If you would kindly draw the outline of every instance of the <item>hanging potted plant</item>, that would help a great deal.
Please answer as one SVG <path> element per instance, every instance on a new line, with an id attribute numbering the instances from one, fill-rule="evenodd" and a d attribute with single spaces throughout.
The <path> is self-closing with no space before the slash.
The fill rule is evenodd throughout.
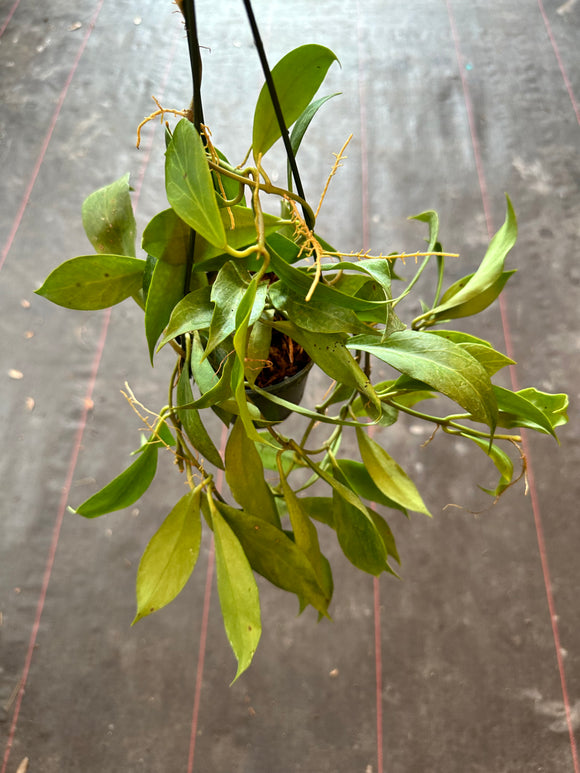
<path id="1" fill-rule="evenodd" d="M 393 571 L 400 558 L 387 519 L 389 511 L 430 514 L 421 492 L 384 445 L 390 427 L 405 413 L 447 434 L 472 441 L 488 456 L 499 472 L 498 484 L 487 492 L 496 498 L 520 477 L 506 448 L 520 448 L 520 426 L 555 437 L 555 427 L 566 422 L 567 395 L 545 393 L 531 387 L 515 392 L 492 383 L 495 373 L 513 362 L 488 342 L 446 324 L 477 314 L 495 301 L 514 272 L 503 267 L 517 236 L 516 216 L 508 198 L 505 221 L 493 238 L 476 271 L 445 287 L 446 254 L 439 241 L 439 218 L 432 210 L 413 217 L 428 228 L 426 249 L 421 253 L 347 254 L 334 245 L 334 236 L 317 232 L 316 219 L 326 187 L 315 210 L 303 192 L 295 157 L 314 115 L 329 97 L 314 99 L 336 55 L 314 43 L 289 52 L 270 72 L 249 2 L 245 3 L 266 78 L 255 107 L 251 145 L 252 161 L 235 165 L 226 158 L 204 122 L 201 98 L 201 71 L 193 2 L 183 3 L 194 76 L 194 96 L 190 110 L 159 110 L 151 117 L 178 113 L 180 119 L 166 129 L 165 193 L 169 204 L 144 229 L 138 258 L 128 175 L 91 195 L 83 205 L 84 228 L 97 253 L 66 260 L 49 275 L 37 293 L 65 308 L 98 310 L 132 299 L 143 309 L 146 347 L 153 365 L 160 349 L 172 347 L 175 357 L 169 373 L 168 403 L 149 415 L 148 431 L 127 469 L 73 511 L 88 519 L 130 506 L 145 493 L 155 476 L 159 453 L 171 453 L 188 487 L 149 542 L 137 572 L 137 621 L 169 603 L 183 588 L 197 563 L 203 522 L 214 532 L 219 596 L 227 635 L 238 662 L 237 676 L 249 666 L 262 632 L 255 572 L 298 597 L 300 610 L 310 605 L 327 618 L 333 591 L 332 570 L 319 545 L 318 528 L 332 528 L 347 559 L 371 576 Z M 267 170 L 267 152 L 279 139 L 285 143 L 289 167 L 287 186 L 274 186 Z M 433 267 L 431 298 L 422 301 L 422 313 L 410 320 L 403 311 L 417 291 L 417 280 Z M 328 381 L 328 390 L 317 403 L 301 398 L 308 372 L 314 364 Z M 222 449 L 204 417 L 216 413 L 228 434 Z M 358 456 L 349 459 L 340 450 L 344 435 L 355 437 Z M 214 469 L 223 469 L 230 493 L 217 491 Z M 375 376 L 377 362 L 391 366 L 392 378 L 380 380 Z M 451 415 L 438 408 L 438 396 L 458 405 Z M 279 201 L 280 216 L 265 212 L 265 199 Z M 405 262 L 418 268 L 405 283 Z"/>

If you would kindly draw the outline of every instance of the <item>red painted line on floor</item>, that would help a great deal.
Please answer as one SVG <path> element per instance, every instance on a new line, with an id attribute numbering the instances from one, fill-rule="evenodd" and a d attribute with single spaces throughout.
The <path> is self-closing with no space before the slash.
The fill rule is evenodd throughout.
<path id="1" fill-rule="evenodd" d="M 10 10 L 0 30 L 0 39 L 5 31 L 21 0 L 16 0 Z"/>
<path id="2" fill-rule="evenodd" d="M 212 587 L 215 562 L 215 544 L 212 536 L 206 573 L 205 585 L 197 664 L 191 726 L 187 773 L 192 773 L 195 760 L 195 751 L 199 720 L 199 714 L 203 681 L 209 617 L 211 603 Z M 228 434 L 227 426 L 223 426 L 220 441 L 220 455 L 224 455 Z M 216 487 L 219 493 L 222 489 L 224 478 L 224 470 L 218 470 L 216 477 Z"/>
<path id="3" fill-rule="evenodd" d="M 56 519 L 37 606 L 26 657 L 4 755 L 2 767 L 0 773 L 6 773 L 17 727 L 22 702 L 25 692 L 28 677 L 52 571 L 54 564 L 63 520 L 86 425 L 99 368 L 105 346 L 112 311 L 111 307 L 104 312 L 102 326 L 93 361 L 84 399 L 84 406 L 75 438 Z M 140 195 L 145 172 L 151 157 L 155 132 L 154 130 L 150 135 L 142 163 L 141 170 L 135 190 L 133 201 L 135 212 Z M 174 56 L 175 46 L 170 46 L 171 54 L 161 84 L 161 95 L 165 90 Z M 93 27 L 96 20 L 98 13 L 93 16 Z"/>
<path id="4" fill-rule="evenodd" d="M 361 169 L 361 210 L 362 248 L 366 252 L 370 247 L 369 188 L 368 157 L 367 121 L 364 63 L 364 55 L 365 47 L 362 33 L 361 14 L 361 1 L 357 0 L 357 26 L 359 119 L 361 151 L 360 155 Z M 384 773 L 383 762 L 383 743 L 382 660 L 382 646 L 380 604 L 380 585 L 379 578 L 373 577 L 374 634 L 375 662 L 375 702 L 376 724 L 377 764 L 377 773 Z M 369 428 L 369 435 L 374 435 L 376 428 Z"/>
<path id="5" fill-rule="evenodd" d="M 538 0 L 539 9 L 543 19 L 546 29 L 548 35 L 556 57 L 557 62 L 559 67 L 578 122 L 580 125 L 580 109 L 577 103 L 567 72 L 560 54 L 550 22 L 544 8 L 542 0 Z"/>
<path id="6" fill-rule="evenodd" d="M 16 731 L 20 710 L 26 687 L 49 584 L 64 516 L 67 506 L 69 494 L 87 420 L 99 366 L 104 349 L 111 309 L 105 312 L 100 335 L 95 354 L 84 400 L 84 406 L 75 438 L 55 523 L 51 542 L 47 559 L 39 598 L 28 646 L 26 657 L 4 755 L 1 773 L 6 773 L 8 763 Z"/>
<path id="7" fill-rule="evenodd" d="M 37 178 L 48 148 L 51 138 L 61 111 L 71 83 L 83 53 L 94 28 L 103 4 L 104 0 L 98 0 L 97 6 L 86 31 L 64 86 L 62 90 L 46 134 L 42 144 L 41 149 L 28 184 L 18 210 L 8 237 L 0 256 L 0 271 L 1 271 L 13 243 L 28 204 Z"/>
<path id="8" fill-rule="evenodd" d="M 557 613 L 554 598 L 539 501 L 526 433 L 522 431 L 523 449 L 527 459 L 527 475 L 535 527 L 553 637 L 570 742 L 574 773 L 580 773 L 580 765 L 574 733 L 574 729 L 561 648 Z M 493 236 L 493 228 L 490 214 L 489 200 L 476 131 L 473 108 L 465 75 L 459 41 L 450 0 L 446 0 L 451 30 L 461 77 L 477 170 L 489 237 Z M 500 296 L 500 310 L 507 355 L 513 359 L 513 344 L 505 300 Z M 513 391 L 517 391 L 518 387 L 517 378 L 514 367 L 509 367 Z M 542 13 L 544 9 L 540 0 L 538 0 Z M 569 93 L 575 107 L 573 95 L 569 89 Z"/>
<path id="9" fill-rule="evenodd" d="M 381 625 L 380 602 L 380 586 L 378 577 L 373 577 L 374 616 L 375 670 L 376 710 L 377 740 L 377 769 L 378 773 L 383 773 L 383 735 L 382 731 L 383 725 L 382 688 L 382 648 Z"/>

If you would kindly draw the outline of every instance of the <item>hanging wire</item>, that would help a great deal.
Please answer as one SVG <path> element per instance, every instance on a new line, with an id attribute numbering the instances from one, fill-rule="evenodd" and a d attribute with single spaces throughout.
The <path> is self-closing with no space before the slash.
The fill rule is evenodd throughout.
<path id="1" fill-rule="evenodd" d="M 268 89 L 282 137 L 298 195 L 305 200 L 305 196 L 294 153 L 272 76 L 269 66 L 260 34 L 251 4 L 251 0 L 243 0 L 256 47 L 260 60 Z M 314 222 L 310 213 L 303 206 L 303 218 L 310 229 L 314 229 Z"/>
<path id="2" fill-rule="evenodd" d="M 195 0 L 184 0 L 181 7 L 185 21 L 193 86 L 193 92 L 191 108 L 193 115 L 193 124 L 205 143 L 205 137 L 201 128 L 204 122 L 201 92 L 202 64 L 197 29 L 195 7 Z M 196 231 L 191 228 L 188 246 L 184 283 L 184 295 L 189 294 L 191 287 L 191 279 L 193 267 L 196 237 Z"/>

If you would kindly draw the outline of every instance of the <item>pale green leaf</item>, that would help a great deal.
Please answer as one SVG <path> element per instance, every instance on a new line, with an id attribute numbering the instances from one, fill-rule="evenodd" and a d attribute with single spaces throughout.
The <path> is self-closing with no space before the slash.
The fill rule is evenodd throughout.
<path id="1" fill-rule="evenodd" d="M 180 218 L 210 243 L 224 251 L 227 245 L 224 227 L 218 206 L 204 146 L 200 136 L 193 125 L 186 119 L 182 119 L 176 126 L 166 154 L 166 163 L 165 168 L 167 197 L 170 204 Z"/>
<path id="2" fill-rule="evenodd" d="M 138 292 L 142 287 L 145 261 L 131 257 L 116 255 L 101 254 L 95 255 L 81 256 L 65 261 L 50 273 L 43 284 L 35 293 L 64 308 L 83 310 L 96 310 L 108 308 L 119 303 Z"/>
<path id="3" fill-rule="evenodd" d="M 217 581 L 218 590 L 226 634 L 238 662 L 238 667 L 233 682 L 249 667 L 258 645 L 261 634 L 261 620 L 258 588 L 248 559 L 238 538 L 219 510 L 217 505 L 210 496 L 209 502 L 214 534 Z"/>
<path id="4" fill-rule="evenodd" d="M 133 623 L 170 603 L 182 590 L 194 569 L 199 553 L 201 538 L 200 499 L 200 488 L 198 487 L 181 498 L 149 542 L 140 562 L 137 577 L 137 612 Z"/>
<path id="5" fill-rule="evenodd" d="M 172 265 L 181 265 L 186 263 L 191 233 L 191 228 L 176 213 L 173 209 L 167 209 L 157 214 L 149 223 L 144 230 L 142 240 L 142 248 L 150 255 Z"/>
<path id="6" fill-rule="evenodd" d="M 356 430 L 358 443 L 363 463 L 375 484 L 384 495 L 406 509 L 426 514 L 431 515 L 425 504 L 414 483 L 397 463 L 377 442 L 370 438 L 365 430 L 361 428 Z"/>
<path id="7" fill-rule="evenodd" d="M 82 211 L 83 226 L 90 242 L 98 253 L 120 255 L 135 257 L 135 245 L 136 225 L 130 195 L 129 174 L 127 173 L 115 182 L 96 191 L 87 197 L 83 204 Z"/>

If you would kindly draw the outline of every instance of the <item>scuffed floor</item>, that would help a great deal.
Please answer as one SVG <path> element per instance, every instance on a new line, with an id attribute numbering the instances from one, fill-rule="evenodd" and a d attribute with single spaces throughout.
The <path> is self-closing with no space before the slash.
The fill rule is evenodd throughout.
<path id="1" fill-rule="evenodd" d="M 559 449 L 549 437 L 529 438 L 529 494 L 510 489 L 494 508 L 475 486 L 493 484 L 494 474 L 484 455 L 439 436 L 423 449 L 427 435 L 412 423 L 389 430 L 396 459 L 414 476 L 435 517 L 390 518 L 402 557 L 401 580 L 361 576 L 339 554 L 329 534 L 324 544 L 336 568 L 333 623 L 320 623 L 281 592 L 262 586 L 264 632 L 254 665 L 232 688 L 228 686 L 235 672 L 211 579 L 211 545 L 207 539 L 190 585 L 172 606 L 132 628 L 135 570 L 147 541 L 174 502 L 180 483 L 167 460 L 167 485 L 159 481 L 135 508 L 89 522 L 66 512 L 120 471 L 137 441 L 139 421 L 119 392 L 126 380 L 145 405 L 162 403 L 166 377 L 148 364 L 140 311 L 127 303 L 106 313 L 63 311 L 32 294 L 49 271 L 65 258 L 91 251 L 82 231 L 79 206 L 91 191 L 130 171 L 139 226 L 163 206 L 163 138 L 158 124 L 146 127 L 140 152 L 134 148 L 136 125 L 154 109 L 153 94 L 167 107 L 186 107 L 190 91 L 186 44 L 175 8 L 158 0 L 0 1 L 0 297 L 2 450 L 0 456 L 0 773 L 39 773 L 295 773 L 580 773 L 580 684 L 578 471 L 580 152 L 580 4 L 573 0 L 411 0 L 403 2 L 256 2 L 254 6 L 271 62 L 301 42 L 319 42 L 335 50 L 343 69 L 333 66 L 325 93 L 343 92 L 325 106 L 310 130 L 311 145 L 298 157 L 307 189 L 316 200 L 336 153 L 352 131 L 348 158 L 330 190 L 320 230 L 345 249 L 419 250 L 425 233 L 405 217 L 433 207 L 440 213 L 443 247 L 461 252 L 454 279 L 473 267 L 502 220 L 508 191 L 519 217 L 520 235 L 508 267 L 521 269 L 510 282 L 502 308 L 495 304 L 472 329 L 521 362 L 517 384 L 571 393 L 571 426 L 562 428 Z M 205 115 L 217 143 L 236 161 L 249 145 L 252 108 L 262 79 L 241 2 L 198 0 L 198 19 L 203 50 Z"/>

